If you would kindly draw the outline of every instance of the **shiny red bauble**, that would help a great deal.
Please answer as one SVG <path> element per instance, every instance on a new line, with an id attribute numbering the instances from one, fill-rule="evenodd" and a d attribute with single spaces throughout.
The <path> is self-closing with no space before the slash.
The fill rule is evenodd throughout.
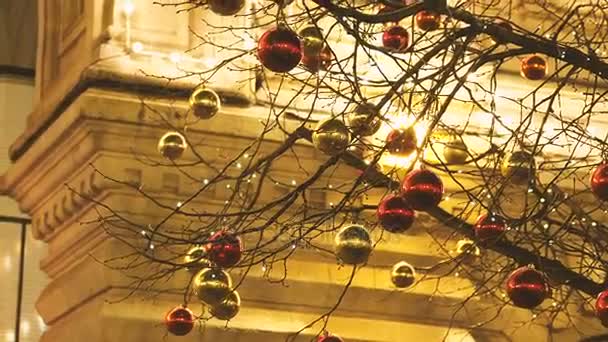
<path id="1" fill-rule="evenodd" d="M 234 235 L 224 231 L 219 231 L 211 236 L 208 241 L 210 241 L 204 246 L 209 260 L 218 266 L 225 268 L 234 266 L 240 261 L 242 254 L 242 243 L 240 238 Z"/>
<path id="2" fill-rule="evenodd" d="M 546 298 L 550 296 L 550 289 L 544 275 L 540 272 L 530 267 L 525 266 L 517 269 L 509 275 L 506 286 L 507 294 L 514 305 L 523 308 L 531 309 L 541 304 Z"/>
<path id="3" fill-rule="evenodd" d="M 165 324 L 169 333 L 178 336 L 185 336 L 193 329 L 195 320 L 194 315 L 191 310 L 182 306 L 178 306 L 167 313 L 165 317 Z"/>
<path id="4" fill-rule="evenodd" d="M 382 38 L 383 46 L 388 49 L 398 52 L 403 52 L 408 48 L 409 44 L 409 32 L 401 26 L 395 25 L 387 28 L 384 32 Z"/>
<path id="5" fill-rule="evenodd" d="M 601 292 L 600 293 L 597 297 L 595 305 L 595 313 L 597 318 L 600 319 L 601 323 L 606 327 L 608 327 L 608 290 L 605 290 Z"/>
<path id="6" fill-rule="evenodd" d="M 245 4 L 245 0 L 208 0 L 207 3 L 211 11 L 219 15 L 226 16 L 231 16 L 239 12 L 243 8 Z"/>
<path id="7" fill-rule="evenodd" d="M 498 215 L 493 215 L 489 214 L 487 215 L 483 215 L 479 217 L 474 227 L 475 234 L 478 239 L 482 241 L 495 240 L 499 239 L 503 235 L 506 230 L 507 226 L 506 222 L 504 218 Z"/>
<path id="8" fill-rule="evenodd" d="M 387 231 L 395 233 L 400 233 L 405 231 L 411 227 L 414 221 L 415 216 L 415 212 L 403 197 L 395 195 L 389 195 L 381 201 L 377 208 L 377 216 L 381 226 Z"/>
<path id="9" fill-rule="evenodd" d="M 317 342 L 343 342 L 345 341 L 341 338 L 335 335 L 327 334 L 320 336 L 317 338 Z"/>
<path id="10" fill-rule="evenodd" d="M 441 23 L 441 15 L 438 13 L 430 11 L 421 11 L 416 14 L 415 19 L 416 24 L 418 28 L 424 31 L 431 31 L 436 30 L 440 27 Z"/>
<path id="11" fill-rule="evenodd" d="M 591 177 L 590 181 L 591 191 L 595 194 L 597 198 L 603 201 L 608 201 L 608 163 L 603 163 L 596 168 Z"/>
<path id="12" fill-rule="evenodd" d="M 404 129 L 393 129 L 388 135 L 386 139 L 386 148 L 388 152 L 395 155 L 404 157 L 409 155 L 416 151 L 417 147 L 417 138 L 415 130 L 412 126 Z"/>
<path id="13" fill-rule="evenodd" d="M 326 70 L 330 67 L 332 59 L 332 55 L 330 49 L 326 46 L 316 55 L 311 55 L 305 54 L 302 56 L 301 63 L 305 68 L 314 73 L 320 70 Z"/>
<path id="14" fill-rule="evenodd" d="M 444 189 L 442 181 L 436 174 L 429 170 L 422 169 L 410 172 L 403 181 L 401 185 L 402 195 L 411 206 L 413 209 L 421 211 L 430 209 L 437 206 L 441 201 Z"/>
<path id="15" fill-rule="evenodd" d="M 533 55 L 526 58 L 521 62 L 520 71 L 521 75 L 525 78 L 531 80 L 541 80 L 546 76 L 547 72 L 547 64 L 545 59 L 537 55 Z"/>
<path id="16" fill-rule="evenodd" d="M 257 55 L 262 65 L 272 71 L 279 73 L 288 72 L 297 66 L 302 58 L 302 49 L 300 40 L 297 34 L 287 28 L 281 27 L 276 27 L 265 32 L 260 38 L 258 42 L 258 46 Z"/>

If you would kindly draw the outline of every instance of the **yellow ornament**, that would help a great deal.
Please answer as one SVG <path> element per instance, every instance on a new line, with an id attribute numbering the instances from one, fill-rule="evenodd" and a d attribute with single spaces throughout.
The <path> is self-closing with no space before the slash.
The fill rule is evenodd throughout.
<path id="1" fill-rule="evenodd" d="M 464 259 L 464 261 L 471 261 L 480 256 L 481 252 L 475 243 L 475 242 L 469 239 L 462 239 L 457 242 L 456 249 L 456 256 Z"/>
<path id="2" fill-rule="evenodd" d="M 309 25 L 300 30 L 299 34 L 302 39 L 302 46 L 303 54 L 307 56 L 318 56 L 321 52 L 324 46 L 323 35 L 321 29 L 314 25 Z"/>
<path id="3" fill-rule="evenodd" d="M 444 149 L 443 154 L 445 161 L 449 164 L 464 164 L 468 158 L 467 146 L 464 143 L 460 138 L 455 137 L 446 143 Z"/>
<path id="4" fill-rule="evenodd" d="M 241 303 L 240 297 L 238 292 L 234 291 L 228 295 L 221 303 L 210 308 L 210 314 L 216 318 L 222 320 L 229 320 L 235 317 L 238 313 L 240 309 Z"/>
<path id="5" fill-rule="evenodd" d="M 415 282 L 416 278 L 415 269 L 408 263 L 404 261 L 396 263 L 393 267 L 391 271 L 391 280 L 394 285 L 399 288 L 403 288 L 410 287 Z"/>
<path id="6" fill-rule="evenodd" d="M 232 291 L 232 281 L 230 275 L 221 269 L 211 268 L 205 268 L 197 273 L 194 278 L 193 289 L 200 300 L 209 305 L 219 305 Z"/>
<path id="7" fill-rule="evenodd" d="M 221 107 L 221 100 L 218 94 L 214 91 L 208 88 L 200 86 L 195 89 L 192 93 L 189 99 L 190 108 L 195 116 L 200 119 L 209 119 L 216 115 L 219 111 Z"/>
<path id="8" fill-rule="evenodd" d="M 340 120 L 334 119 L 330 119 L 319 122 L 312 135 L 313 144 L 320 151 L 329 155 L 335 155 L 345 150 L 350 141 L 350 136 L 348 128 Z"/>
<path id="9" fill-rule="evenodd" d="M 535 174 L 535 162 L 534 158 L 530 153 L 523 151 L 516 151 L 506 156 L 501 165 L 501 175 L 514 184 L 521 185 L 528 184 Z"/>
<path id="10" fill-rule="evenodd" d="M 168 159 L 173 160 L 180 158 L 183 154 L 187 147 L 186 138 L 178 132 L 172 131 L 166 133 L 159 139 L 158 146 L 158 150 L 161 155 Z"/>
<path id="11" fill-rule="evenodd" d="M 184 258 L 184 262 L 186 265 L 186 269 L 190 272 L 194 273 L 200 271 L 201 269 L 210 267 L 211 263 L 205 256 L 206 254 L 205 250 L 203 246 L 193 246 L 187 253 Z"/>
<path id="12" fill-rule="evenodd" d="M 337 257 L 346 264 L 361 264 L 366 262 L 372 250 L 372 243 L 370 235 L 366 228 L 360 225 L 350 225 L 341 229 L 335 237 L 335 248 Z"/>
<path id="13" fill-rule="evenodd" d="M 380 129 L 382 122 L 378 111 L 375 106 L 369 103 L 365 103 L 358 105 L 354 111 L 348 115 L 348 125 L 354 135 L 366 136 L 370 136 L 376 133 Z"/>

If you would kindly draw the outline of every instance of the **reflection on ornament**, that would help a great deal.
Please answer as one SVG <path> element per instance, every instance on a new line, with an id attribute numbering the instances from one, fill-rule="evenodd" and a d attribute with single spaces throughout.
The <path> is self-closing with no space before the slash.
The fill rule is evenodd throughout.
<path id="1" fill-rule="evenodd" d="M 397 25 L 386 28 L 382 37 L 383 46 L 388 49 L 392 50 L 396 52 L 403 52 L 408 48 L 409 44 L 409 34 L 407 30 L 401 26 Z"/>
<path id="2" fill-rule="evenodd" d="M 590 180 L 590 184 L 592 192 L 597 196 L 597 198 L 603 201 L 608 201 L 608 163 L 603 163 L 597 167 L 593 173 Z"/>
<path id="3" fill-rule="evenodd" d="M 509 154 L 503 161 L 501 168 L 501 175 L 514 184 L 521 185 L 528 184 L 533 178 L 535 174 L 535 161 L 533 156 L 529 153 L 525 151 L 516 151 Z"/>
<path id="4" fill-rule="evenodd" d="M 211 11 L 219 15 L 226 16 L 231 16 L 239 12 L 243 8 L 245 4 L 245 0 L 208 0 L 207 3 Z"/>
<path id="5" fill-rule="evenodd" d="M 168 332 L 176 336 L 185 336 L 193 329 L 194 325 L 194 315 L 191 310 L 187 308 L 182 306 L 178 306 L 167 313 L 165 317 L 165 324 Z"/>
<path id="6" fill-rule="evenodd" d="M 209 242 L 205 246 L 205 250 L 210 261 L 220 267 L 226 268 L 234 266 L 240 261 L 242 254 L 242 243 L 239 237 L 222 230 L 214 234 L 209 238 Z"/>
<path id="7" fill-rule="evenodd" d="M 299 34 L 302 39 L 302 51 L 304 56 L 314 57 L 319 55 L 324 47 L 324 43 L 323 34 L 320 28 L 314 25 L 309 25 L 300 30 Z"/>
<path id="8" fill-rule="evenodd" d="M 546 76 L 547 72 L 547 65 L 546 60 L 542 57 L 536 55 L 532 55 L 524 59 L 521 63 L 520 71 L 522 76 L 530 80 L 541 80 Z"/>
<path id="9" fill-rule="evenodd" d="M 416 277 L 415 268 L 408 263 L 404 261 L 400 261 L 394 265 L 391 271 L 391 280 L 394 285 L 399 288 L 405 288 L 409 287 L 415 283 Z"/>
<path id="10" fill-rule="evenodd" d="M 438 13 L 430 11 L 424 11 L 424 10 L 417 13 L 415 17 L 416 26 L 423 31 L 431 31 L 436 30 L 440 27 L 441 23 L 441 15 Z"/>
<path id="11" fill-rule="evenodd" d="M 377 208 L 377 217 L 382 227 L 389 232 L 398 233 L 404 232 L 411 227 L 414 221 L 415 213 L 407 201 L 403 197 L 395 195 L 389 195 L 381 201 Z"/>
<path id="12" fill-rule="evenodd" d="M 517 269 L 510 274 L 507 281 L 507 293 L 514 305 L 523 308 L 531 309 L 541 304 L 550 294 L 550 290 L 545 277 L 542 273 L 530 267 L 525 266 Z"/>
<path id="13" fill-rule="evenodd" d="M 598 318 L 605 327 L 608 327 L 608 290 L 603 291 L 598 294 L 595 305 L 595 313 Z"/>
<path id="14" fill-rule="evenodd" d="M 206 257 L 206 253 L 203 246 L 194 246 L 189 250 L 184 258 L 184 262 L 186 265 L 186 269 L 190 272 L 196 273 L 197 272 L 204 268 L 210 267 L 211 263 Z"/>
<path id="15" fill-rule="evenodd" d="M 468 158 L 468 154 L 467 147 L 461 139 L 457 137 L 455 137 L 446 143 L 443 151 L 443 155 L 446 163 L 451 164 L 464 164 Z"/>
<path id="16" fill-rule="evenodd" d="M 321 70 L 328 70 L 331 65 L 332 55 L 331 51 L 329 47 L 325 46 L 318 55 L 310 55 L 306 54 L 302 56 L 301 64 L 312 73 L 315 73 Z"/>
<path id="17" fill-rule="evenodd" d="M 193 289 L 200 300 L 209 305 L 219 305 L 232 291 L 232 280 L 228 273 L 220 269 L 214 268 L 205 268 L 195 275 L 193 283 Z"/>
<path id="18" fill-rule="evenodd" d="M 475 245 L 474 241 L 467 239 L 462 239 L 457 242 L 456 248 L 456 252 L 457 256 L 465 259 L 466 260 L 471 260 L 476 257 L 479 257 L 481 253 L 480 249 Z"/>
<path id="19" fill-rule="evenodd" d="M 379 112 L 373 104 L 369 103 L 363 103 L 358 105 L 353 112 L 349 113 L 347 119 L 349 128 L 353 134 L 361 136 L 370 136 L 376 133 L 380 128 L 382 123 Z"/>
<path id="20" fill-rule="evenodd" d="M 424 169 L 414 170 L 407 174 L 401 185 L 402 195 L 411 206 L 414 209 L 420 211 L 428 210 L 438 205 L 442 199 L 444 188 L 441 179 L 432 171 Z"/>
<path id="21" fill-rule="evenodd" d="M 392 154 L 400 156 L 407 156 L 411 154 L 416 151 L 417 145 L 417 138 L 415 128 L 411 126 L 403 129 L 393 129 L 388 135 L 386 139 L 386 149 Z"/>
<path id="22" fill-rule="evenodd" d="M 187 147 L 186 138 L 178 132 L 172 131 L 166 133 L 159 139 L 158 146 L 158 150 L 160 154 L 164 157 L 168 159 L 173 160 L 180 158 L 183 154 Z"/>
<path id="23" fill-rule="evenodd" d="M 347 127 L 339 119 L 329 119 L 319 122 L 312 135 L 312 140 L 315 147 L 320 151 L 329 155 L 334 155 L 340 153 L 346 149 L 350 141 L 350 135 Z"/>
<path id="24" fill-rule="evenodd" d="M 302 49 L 300 40 L 296 33 L 287 28 L 280 26 L 266 31 L 260 38 L 258 42 L 258 57 L 262 65 L 270 70 L 278 73 L 282 73 L 290 71 L 298 65 L 302 57 Z"/>
<path id="25" fill-rule="evenodd" d="M 493 241 L 499 239 L 503 235 L 506 230 L 507 226 L 505 219 L 498 215 L 487 214 L 489 215 L 483 215 L 478 218 L 474 227 L 476 237 L 481 241 Z"/>
<path id="26" fill-rule="evenodd" d="M 339 259 L 346 264 L 361 264 L 366 262 L 372 250 L 372 243 L 370 235 L 366 228 L 360 225 L 350 225 L 341 229 L 335 237 L 335 244 L 336 254 Z"/>
<path id="27" fill-rule="evenodd" d="M 210 308 L 210 314 L 216 318 L 222 320 L 229 320 L 235 317 L 238 313 L 240 309 L 241 301 L 238 292 L 233 291 L 219 304 Z"/>
<path id="28" fill-rule="evenodd" d="M 210 89 L 200 86 L 195 89 L 192 93 L 189 99 L 190 107 L 194 115 L 198 118 L 203 119 L 207 119 L 211 118 L 216 115 L 219 111 L 221 107 L 221 102 L 220 98 L 216 92 Z"/>

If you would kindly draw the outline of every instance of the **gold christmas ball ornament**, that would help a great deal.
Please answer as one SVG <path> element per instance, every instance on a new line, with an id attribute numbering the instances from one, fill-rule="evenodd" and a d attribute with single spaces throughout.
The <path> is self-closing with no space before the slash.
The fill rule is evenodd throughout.
<path id="1" fill-rule="evenodd" d="M 303 54 L 306 56 L 318 56 L 321 52 L 324 46 L 323 34 L 320 28 L 314 25 L 309 25 L 300 30 L 299 34 L 301 38 Z"/>
<path id="2" fill-rule="evenodd" d="M 444 149 L 443 154 L 445 161 L 449 164 L 464 164 L 468 158 L 467 146 L 465 144 L 462 139 L 455 137 L 446 143 Z"/>
<path id="3" fill-rule="evenodd" d="M 320 151 L 329 155 L 335 155 L 345 150 L 350 141 L 350 136 L 348 128 L 338 119 L 328 119 L 323 121 L 319 122 L 312 135 L 312 140 L 315 147 Z"/>
<path id="4" fill-rule="evenodd" d="M 405 288 L 409 287 L 415 283 L 416 277 L 415 268 L 405 261 L 397 262 L 393 267 L 391 271 L 391 280 L 394 285 L 398 288 Z"/>
<path id="5" fill-rule="evenodd" d="M 354 135 L 366 136 L 370 136 L 376 133 L 380 128 L 382 124 L 379 112 L 373 104 L 368 103 L 364 103 L 357 106 L 353 112 L 348 115 L 348 125 Z"/>
<path id="6" fill-rule="evenodd" d="M 529 183 L 533 178 L 535 174 L 535 162 L 534 158 L 530 153 L 523 151 L 516 151 L 506 156 L 501 165 L 501 174 L 509 181 L 517 185 L 523 185 Z"/>
<path id="7" fill-rule="evenodd" d="M 237 291 L 232 291 L 220 304 L 210 307 L 210 314 L 216 318 L 222 320 L 229 320 L 235 317 L 238 313 L 240 309 L 241 304 L 241 300 Z"/>
<path id="8" fill-rule="evenodd" d="M 360 225 L 350 225 L 341 229 L 335 237 L 335 249 L 337 257 L 346 264 L 353 264 L 351 265 L 361 264 L 366 262 L 372 250 L 372 243 L 370 235 L 366 228 Z"/>
<path id="9" fill-rule="evenodd" d="M 184 257 L 184 262 L 186 265 L 186 269 L 190 272 L 194 273 L 200 271 L 201 269 L 210 267 L 211 263 L 206 257 L 206 253 L 203 246 L 194 246 L 188 251 Z"/>
<path id="10" fill-rule="evenodd" d="M 200 300 L 209 305 L 213 306 L 222 303 L 227 296 L 232 292 L 232 281 L 230 275 L 226 272 L 220 269 L 214 268 L 205 268 L 197 273 L 194 278 L 193 289 Z"/>
<path id="11" fill-rule="evenodd" d="M 221 100 L 218 94 L 214 91 L 208 88 L 202 87 L 197 87 L 192 93 L 189 99 L 190 108 L 195 116 L 200 119 L 209 119 L 216 115 L 219 111 L 221 107 Z"/>
<path id="12" fill-rule="evenodd" d="M 187 148 L 187 144 L 186 140 L 184 136 L 178 132 L 171 131 L 166 133 L 159 139 L 158 146 L 158 150 L 161 155 L 166 158 L 172 160 L 178 159 L 182 156 L 184 152 Z"/>

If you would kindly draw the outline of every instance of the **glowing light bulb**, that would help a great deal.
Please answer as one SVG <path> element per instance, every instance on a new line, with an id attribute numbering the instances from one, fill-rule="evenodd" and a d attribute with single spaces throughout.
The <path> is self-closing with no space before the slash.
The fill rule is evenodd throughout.
<path id="1" fill-rule="evenodd" d="M 123 5 L 122 9 L 124 14 L 125 12 L 125 15 L 130 16 L 132 15 L 135 9 L 135 5 L 133 1 L 134 0 L 125 0 L 123 1 Z"/>
<path id="2" fill-rule="evenodd" d="M 136 53 L 141 53 L 143 50 L 143 44 L 140 42 L 134 42 L 132 46 L 132 51 Z"/>
<path id="3" fill-rule="evenodd" d="M 182 58 L 182 56 L 181 54 L 177 52 L 174 52 L 169 55 L 169 58 L 173 63 L 177 63 L 181 62 Z"/>

